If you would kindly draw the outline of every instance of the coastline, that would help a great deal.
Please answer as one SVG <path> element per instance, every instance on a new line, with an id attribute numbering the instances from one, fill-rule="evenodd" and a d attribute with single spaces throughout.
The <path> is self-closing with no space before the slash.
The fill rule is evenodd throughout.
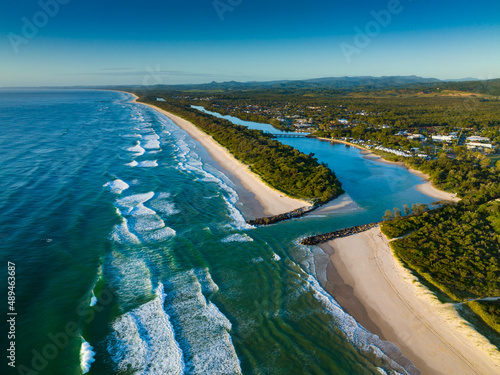
<path id="1" fill-rule="evenodd" d="M 396 344 L 405 357 L 409 358 L 422 373 L 434 375 L 440 374 L 487 374 L 500 373 L 500 352 L 458 315 L 452 304 L 443 304 L 426 288 L 395 258 L 386 238 L 377 227 L 368 231 L 328 242 L 320 246 L 329 258 L 327 269 L 327 281 L 325 288 L 338 301 L 340 305 L 362 325 L 382 339 Z"/>
<path id="2" fill-rule="evenodd" d="M 480 349 L 490 345 L 485 339 L 467 325 L 449 305 L 444 305 L 434 299 L 394 257 L 386 239 L 377 227 L 366 232 L 328 242 L 320 246 L 328 256 L 327 281 L 325 288 L 351 316 L 368 330 L 382 339 L 396 344 L 423 374 L 487 374 L 500 372 L 500 359 L 489 357 L 487 352 L 496 353 L 494 348 Z M 265 215 L 275 215 L 310 205 L 308 202 L 288 197 L 267 185 L 245 165 L 236 159 L 223 147 L 193 124 L 156 106 L 139 102 L 134 94 L 135 101 L 165 115 L 204 147 L 216 163 L 233 178 L 237 179 L 242 188 L 258 207 L 254 207 L 253 213 L 260 209 Z M 416 187 L 419 191 L 437 199 L 458 200 L 454 195 L 434 188 L 426 175 L 419 171 L 408 169 L 426 181 Z M 346 193 L 319 210 L 327 212 L 358 209 L 356 205 Z M 360 146 L 346 142 L 337 141 L 362 149 L 366 158 L 392 164 L 405 164 L 388 161 Z"/>
<path id="3" fill-rule="evenodd" d="M 173 121 L 178 127 L 186 131 L 188 135 L 203 146 L 211 157 L 220 167 L 223 171 L 228 173 L 232 178 L 238 181 L 232 181 L 247 191 L 246 200 L 258 203 L 258 207 L 254 204 L 250 207 L 253 216 L 257 216 L 262 213 L 265 215 L 276 215 L 292 211 L 299 208 L 312 206 L 309 202 L 287 196 L 283 193 L 269 186 L 256 174 L 249 169 L 249 167 L 238 160 L 225 148 L 215 141 L 212 137 L 201 130 L 190 122 L 180 117 L 153 105 L 137 101 L 139 98 L 134 94 L 127 92 L 135 97 L 132 102 L 147 106 L 158 112 L 163 114 Z"/>
<path id="4" fill-rule="evenodd" d="M 393 164 L 403 166 L 411 173 L 423 179 L 422 183 L 416 186 L 417 190 L 422 193 L 438 200 L 446 200 L 456 202 L 460 201 L 456 194 L 440 190 L 434 186 L 430 180 L 430 176 L 420 171 L 408 167 L 402 162 L 398 162 L 387 160 L 380 156 L 375 154 L 370 150 L 362 146 L 341 140 L 318 137 L 318 139 L 347 145 L 360 149 L 364 155 L 364 158 L 388 164 Z"/>

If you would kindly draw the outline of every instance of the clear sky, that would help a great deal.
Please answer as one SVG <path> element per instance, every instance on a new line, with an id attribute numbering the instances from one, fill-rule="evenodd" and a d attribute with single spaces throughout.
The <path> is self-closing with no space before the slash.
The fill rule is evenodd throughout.
<path id="1" fill-rule="evenodd" d="M 500 77 L 500 2 L 496 0 L 473 1 L 453 0 L 374 0 L 370 1 L 350 0 L 343 1 L 329 0 L 136 0 L 23 0 L 18 2 L 4 1 L 0 3 L 0 87 L 11 86 L 125 84 L 169 84 L 235 80 L 239 81 L 312 78 L 332 76 L 351 76 L 416 75 L 443 79 L 471 77 L 487 79 Z"/>

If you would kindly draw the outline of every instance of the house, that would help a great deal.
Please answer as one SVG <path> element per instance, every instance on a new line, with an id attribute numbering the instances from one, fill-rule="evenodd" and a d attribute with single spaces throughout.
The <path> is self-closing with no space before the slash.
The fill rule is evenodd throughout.
<path id="1" fill-rule="evenodd" d="M 489 142 L 490 140 L 490 138 L 479 136 L 471 136 L 466 138 L 467 141 L 476 142 Z"/>
<path id="2" fill-rule="evenodd" d="M 421 134 L 408 134 L 407 139 L 412 140 L 417 140 L 424 141 L 427 139 Z"/>
<path id="3" fill-rule="evenodd" d="M 470 149 L 473 148 L 487 148 L 492 149 L 494 148 L 492 144 L 490 143 L 471 142 L 468 142 L 467 144 L 466 142 L 466 147 Z"/>
<path id="4" fill-rule="evenodd" d="M 432 138 L 433 141 L 444 142 L 450 142 L 458 139 L 456 135 L 452 134 L 448 135 L 433 135 Z"/>

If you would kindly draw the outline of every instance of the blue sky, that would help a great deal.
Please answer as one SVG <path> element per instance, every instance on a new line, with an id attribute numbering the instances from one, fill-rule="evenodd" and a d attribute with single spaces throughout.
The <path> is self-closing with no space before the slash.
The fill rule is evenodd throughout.
<path id="1" fill-rule="evenodd" d="M 287 0 L 224 0 L 138 1 L 54 0 L 26 1 L 19 2 L 1 2 L 0 7 L 0 86 L 131 84 L 169 84 L 235 80 L 239 81 L 312 78 L 329 76 L 392 75 L 417 75 L 442 79 L 472 77 L 487 79 L 500 77 L 500 1 L 461 1 L 387 0 L 383 1 Z"/>

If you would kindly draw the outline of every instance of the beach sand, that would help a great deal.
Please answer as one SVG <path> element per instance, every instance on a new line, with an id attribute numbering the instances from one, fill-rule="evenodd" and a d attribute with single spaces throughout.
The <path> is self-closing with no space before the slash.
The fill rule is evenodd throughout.
<path id="1" fill-rule="evenodd" d="M 283 193 L 270 187 L 262 181 L 260 177 L 249 169 L 249 167 L 233 157 L 231 153 L 212 138 L 190 122 L 182 118 L 153 105 L 137 102 L 140 104 L 146 105 L 170 118 L 175 124 L 185 131 L 196 141 L 202 145 L 225 172 L 228 172 L 230 179 L 238 186 L 240 186 L 247 190 L 245 200 L 251 203 L 253 197 L 258 202 L 260 207 L 252 206 L 252 216 L 256 216 L 261 214 L 268 215 L 276 215 L 282 213 L 288 212 L 301 207 L 310 206 L 310 203 L 304 200 L 296 199 L 287 196 Z"/>
<path id="2" fill-rule="evenodd" d="M 359 209 L 359 207 L 352 199 L 347 193 L 343 193 L 343 194 L 316 209 L 306 215 L 329 214 L 334 212 L 337 213 L 353 211 Z"/>
<path id="3" fill-rule="evenodd" d="M 420 171 L 412 169 L 409 169 L 410 172 L 422 178 L 424 181 L 423 183 L 416 186 L 417 190 L 424 194 L 439 200 L 446 200 L 456 202 L 460 201 L 460 198 L 457 197 L 456 194 L 451 193 L 440 190 L 434 187 L 429 179 L 429 176 Z"/>
<path id="4" fill-rule="evenodd" d="M 423 374 L 450 374 L 459 375 L 480 374 L 485 375 L 500 374 L 500 352 L 458 315 L 452 304 L 443 304 L 426 288 L 419 283 L 413 275 L 396 260 L 385 236 L 376 228 L 351 236 L 333 240 L 320 246 L 331 257 L 327 269 L 328 282 L 325 287 L 347 312 L 355 318 L 359 323 L 382 339 L 395 343 L 401 350 L 404 356 L 410 359 Z"/>

